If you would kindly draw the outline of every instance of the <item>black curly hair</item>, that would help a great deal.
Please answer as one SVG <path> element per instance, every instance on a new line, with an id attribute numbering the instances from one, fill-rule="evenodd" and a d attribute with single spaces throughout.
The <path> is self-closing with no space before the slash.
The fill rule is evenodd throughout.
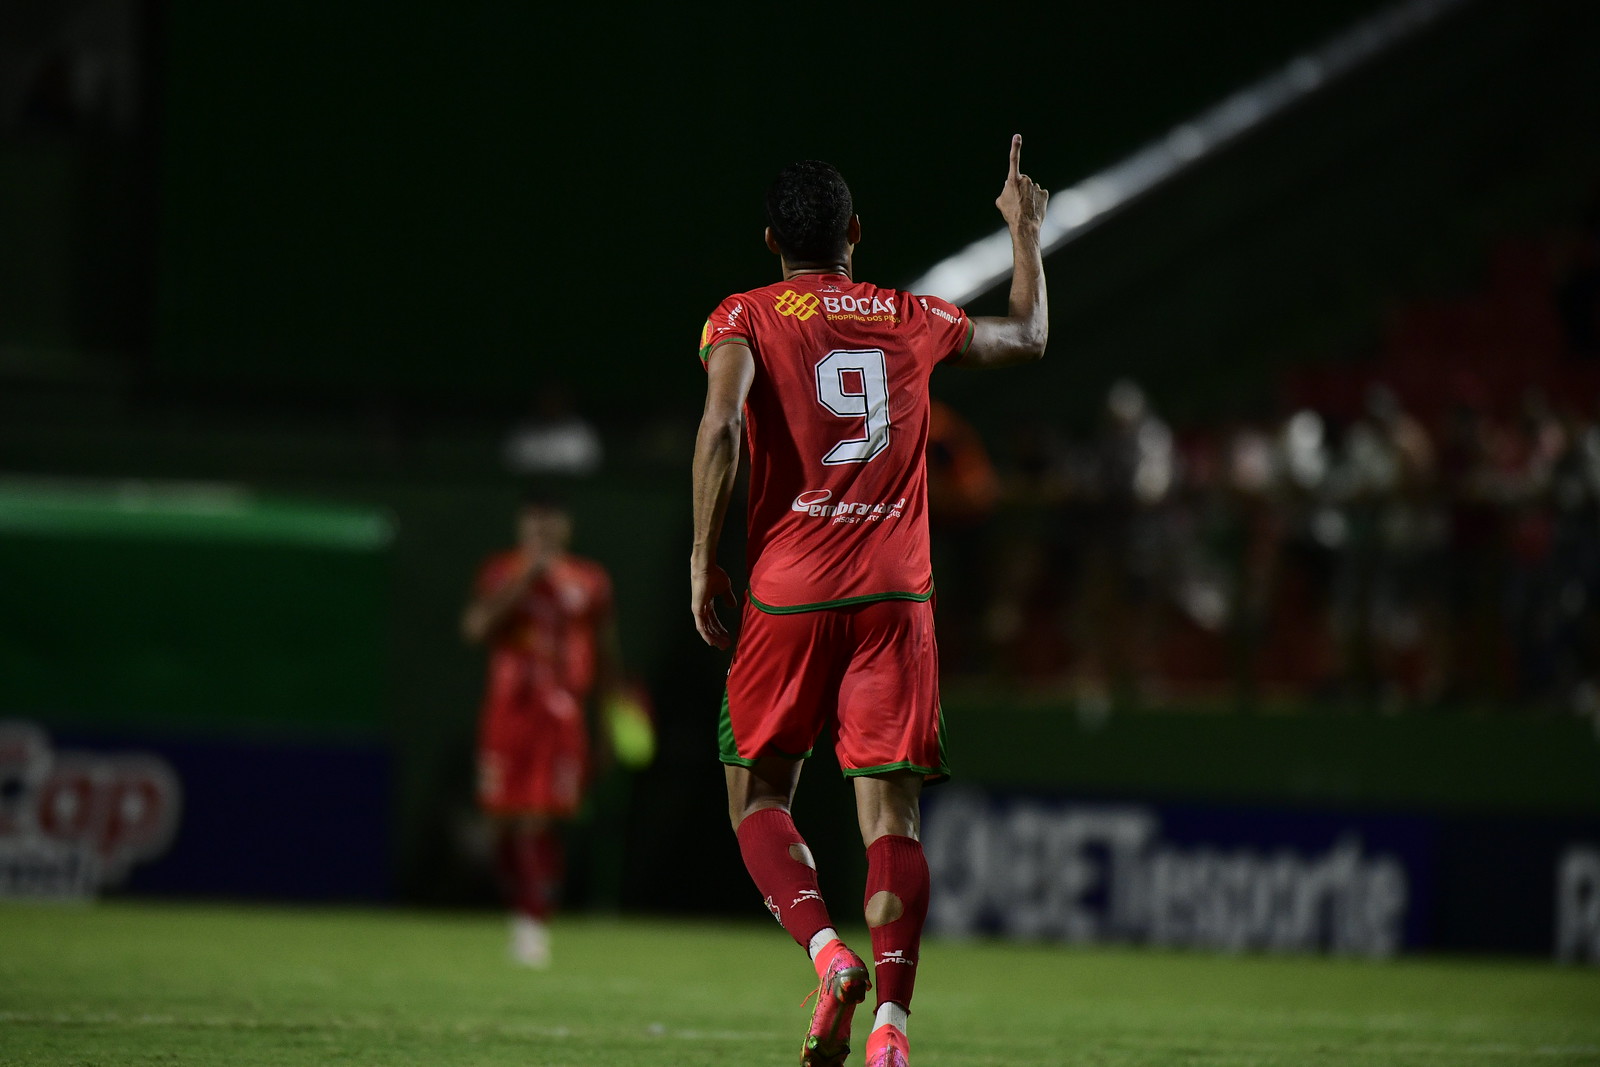
<path id="1" fill-rule="evenodd" d="M 851 193 L 841 174 L 830 164 L 814 160 L 803 160 L 786 166 L 769 187 L 766 194 L 766 208 L 768 223 L 781 253 L 787 262 L 817 263 L 843 260 L 848 243 L 847 231 L 853 208 Z"/>

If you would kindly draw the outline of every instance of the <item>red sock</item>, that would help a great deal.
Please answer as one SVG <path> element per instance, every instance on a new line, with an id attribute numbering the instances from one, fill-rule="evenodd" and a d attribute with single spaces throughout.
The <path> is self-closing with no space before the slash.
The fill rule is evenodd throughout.
<path id="1" fill-rule="evenodd" d="M 790 850 L 793 845 L 806 846 L 788 813 L 780 809 L 761 809 L 744 818 L 738 827 L 737 835 L 743 860 L 768 909 L 798 944 L 805 947 L 816 932 L 832 924 L 820 892 L 816 871 L 809 865 L 792 857 Z"/>
<path id="2" fill-rule="evenodd" d="M 558 831 L 552 827 L 536 832 L 508 829 L 501 835 L 496 852 L 497 867 L 512 909 L 543 922 L 554 912 L 565 871 L 564 849 Z"/>
<path id="3" fill-rule="evenodd" d="M 874 960 L 878 1005 L 892 1001 L 909 1010 L 920 952 L 920 940 L 928 909 L 930 886 L 929 870 L 920 842 L 902 836 L 883 836 L 867 848 L 868 870 L 865 899 L 868 904 L 876 893 L 887 891 L 900 899 L 903 911 L 898 919 L 870 929 Z"/>

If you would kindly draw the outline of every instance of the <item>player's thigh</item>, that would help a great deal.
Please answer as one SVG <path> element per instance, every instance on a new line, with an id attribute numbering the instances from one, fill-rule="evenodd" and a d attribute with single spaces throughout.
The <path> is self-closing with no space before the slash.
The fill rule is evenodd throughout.
<path id="1" fill-rule="evenodd" d="M 481 806 L 492 815 L 510 816 L 537 814 L 560 818 L 570 817 L 580 808 L 588 761 L 587 738 L 581 720 L 553 719 L 536 706 L 507 709 L 484 726 L 478 746 L 478 795 Z"/>
<path id="2" fill-rule="evenodd" d="M 833 613 L 818 611 L 774 616 L 747 605 L 725 695 L 720 732 L 720 752 L 723 763 L 751 767 L 757 759 L 772 757 L 802 759 L 808 756 L 821 727 L 833 718 L 836 705 L 836 620 L 829 618 Z"/>
<path id="3" fill-rule="evenodd" d="M 491 814 L 509 816 L 528 809 L 531 800 L 529 786 L 532 779 L 535 753 L 532 734 L 527 726 L 525 709 L 504 705 L 487 710 L 480 727 L 476 756 L 477 764 L 477 794 L 480 805 Z"/>
<path id="4" fill-rule="evenodd" d="M 836 749 L 842 770 L 853 776 L 912 769 L 937 777 L 945 773 L 940 727 L 937 652 L 931 604 L 891 599 L 853 609 L 853 648 L 840 685 Z"/>

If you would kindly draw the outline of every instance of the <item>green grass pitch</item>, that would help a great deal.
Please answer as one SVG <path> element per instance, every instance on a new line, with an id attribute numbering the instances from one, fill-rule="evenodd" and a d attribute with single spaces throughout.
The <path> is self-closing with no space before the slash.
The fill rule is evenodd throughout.
<path id="1" fill-rule="evenodd" d="M 506 959 L 504 922 L 491 915 L 117 903 L 88 906 L 0 905 L 0 1065 L 130 1065 L 458 1065 L 790 1065 L 797 1061 L 810 975 L 804 956 L 773 924 L 574 917 L 556 924 L 554 968 L 546 972 L 521 971 Z M 1600 972 L 1530 961 L 1417 959 L 1387 962 L 929 941 L 910 1033 L 916 1067 L 1024 1067 L 1168 1065 L 1397 1065 L 1600 1064 Z M 860 1066 L 866 1016 L 850 1063 Z"/>

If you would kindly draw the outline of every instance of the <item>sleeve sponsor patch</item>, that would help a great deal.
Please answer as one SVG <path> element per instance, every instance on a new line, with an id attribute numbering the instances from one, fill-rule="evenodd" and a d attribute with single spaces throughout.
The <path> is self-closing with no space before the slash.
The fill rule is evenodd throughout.
<path id="1" fill-rule="evenodd" d="M 719 305 L 703 326 L 700 343 L 700 358 L 703 364 L 708 358 L 711 352 L 719 343 L 729 340 L 749 340 L 745 328 L 746 308 L 743 296 L 729 298 Z"/>

